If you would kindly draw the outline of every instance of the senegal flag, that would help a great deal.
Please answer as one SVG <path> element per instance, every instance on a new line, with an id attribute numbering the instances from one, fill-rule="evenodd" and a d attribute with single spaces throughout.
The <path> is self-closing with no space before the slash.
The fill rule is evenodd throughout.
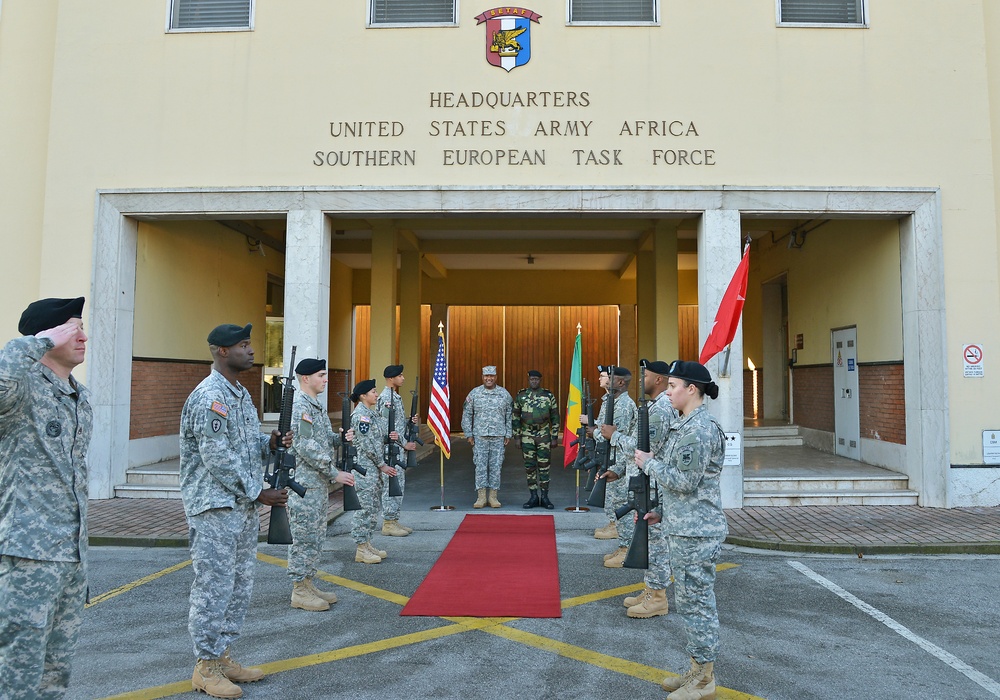
<path id="1" fill-rule="evenodd" d="M 564 448 L 564 467 L 571 465 L 576 458 L 579 446 L 570 447 L 570 443 L 576 439 L 576 433 L 580 427 L 580 418 L 582 410 L 582 345 L 581 334 L 579 329 L 575 341 L 574 351 L 572 360 L 564 430 L 563 442 Z"/>

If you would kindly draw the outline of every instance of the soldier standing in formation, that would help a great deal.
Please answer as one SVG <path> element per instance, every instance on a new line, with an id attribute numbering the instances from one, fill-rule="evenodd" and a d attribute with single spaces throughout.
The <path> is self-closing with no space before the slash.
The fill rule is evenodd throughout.
<path id="1" fill-rule="evenodd" d="M 20 699 L 61 697 L 67 692 L 73 655 L 80 630 L 87 589 L 87 451 L 91 439 L 92 417 L 88 391 L 70 372 L 84 360 L 87 337 L 81 320 L 84 297 L 72 299 L 45 299 L 31 303 L 22 314 L 18 328 L 23 337 L 9 341 L 0 353 L 0 514 L 0 681 L 3 698 Z"/>
<path id="2" fill-rule="evenodd" d="M 682 676 L 665 678 L 661 686 L 671 692 L 667 700 L 701 700 L 715 697 L 714 663 L 719 653 L 719 625 L 714 588 L 717 561 L 728 529 L 721 502 L 720 477 L 725 451 L 725 437 L 722 429 L 703 404 L 706 393 L 712 400 L 718 396 L 719 389 L 704 366 L 695 362 L 676 361 L 670 366 L 667 393 L 680 418 L 669 427 L 663 459 L 637 450 L 635 456 L 637 465 L 658 482 L 663 503 L 663 524 L 669 544 L 670 565 L 675 583 L 675 604 L 686 633 L 686 651 L 691 657 L 691 668 Z"/>
<path id="3" fill-rule="evenodd" d="M 395 425 L 391 427 L 401 436 L 405 435 L 407 418 L 398 391 L 405 381 L 403 374 L 403 365 L 389 365 L 384 369 L 385 387 L 378 397 L 378 406 L 383 418 L 387 421 L 390 406 L 395 405 Z M 406 536 L 412 532 L 412 528 L 398 523 L 403 496 L 389 496 L 388 479 L 384 482 L 381 496 L 384 521 L 382 529 L 382 535 L 393 536 Z M 397 478 L 400 489 L 405 494 L 405 456 L 401 456 L 402 462 L 397 471 Z M 403 446 L 404 451 L 412 451 L 416 449 L 416 442 L 406 442 Z M 414 415 L 412 419 L 415 424 L 418 417 Z"/>
<path id="4" fill-rule="evenodd" d="M 295 432 L 295 441 L 289 452 L 295 456 L 295 480 L 307 489 L 304 497 L 291 499 L 287 505 L 292 543 L 289 550 L 287 572 L 292 581 L 291 607 L 311 611 L 324 611 L 337 601 L 336 593 L 319 590 L 314 582 L 321 551 L 321 543 L 327 527 L 327 509 L 330 483 L 353 485 L 355 480 L 352 473 L 339 471 L 335 463 L 335 450 L 341 446 L 342 439 L 339 433 L 334 431 L 326 409 L 319 398 L 328 386 L 328 373 L 325 360 L 313 358 L 301 359 L 295 368 L 300 390 L 294 397 L 291 425 Z M 348 442 L 353 440 L 353 431 L 348 429 L 346 435 Z"/>
<path id="5" fill-rule="evenodd" d="M 628 478 L 637 474 L 634 461 L 634 454 L 636 442 L 638 412 L 636 404 L 628 394 L 628 389 L 632 375 L 629 369 L 615 366 L 614 375 L 609 377 L 610 392 L 605 396 L 596 422 L 598 427 L 594 432 L 595 442 L 608 441 L 608 449 L 614 450 L 614 465 L 601 477 L 607 480 L 605 513 L 617 532 L 618 548 L 604 557 L 604 566 L 610 568 L 622 568 L 634 531 L 634 518 L 628 517 L 617 521 L 614 511 L 628 501 Z M 615 402 L 613 424 L 604 424 L 609 399 Z M 598 366 L 601 373 L 608 374 L 610 366 Z"/>
<path id="6" fill-rule="evenodd" d="M 192 687 L 214 697 L 241 698 L 242 690 L 233 683 L 258 681 L 265 674 L 259 669 L 242 667 L 232 656 L 231 647 L 238 637 L 249 606 L 253 584 L 259 526 L 256 503 L 283 508 L 288 498 L 285 490 L 263 489 L 263 463 L 278 445 L 278 431 L 262 435 L 259 418 L 248 391 L 236 380 L 239 373 L 253 367 L 254 352 L 250 342 L 251 327 L 226 324 L 213 328 L 207 339 L 213 359 L 211 374 L 196 387 L 184 404 L 180 425 L 180 481 L 183 503 L 189 526 L 190 549 L 194 573 L 190 597 L 189 628 L 197 661 L 192 677 Z M 286 448 L 292 444 L 291 430 L 281 440 Z"/>
<path id="7" fill-rule="evenodd" d="M 465 400 L 462 418 L 462 429 L 473 448 L 473 459 L 475 467 L 475 483 L 478 498 L 472 507 L 483 508 L 487 503 L 494 508 L 502 507 L 496 496 L 500 487 L 504 449 L 512 435 L 511 425 L 513 400 L 507 390 L 496 384 L 496 366 L 484 366 L 482 370 L 483 385 L 473 388 Z"/>
<path id="8" fill-rule="evenodd" d="M 557 446 L 559 430 L 559 411 L 557 398 L 547 389 L 541 388 L 541 372 L 531 369 L 528 373 L 529 387 L 520 391 L 514 400 L 512 412 L 512 434 L 523 454 L 530 498 L 522 507 L 528 509 L 540 506 L 550 510 L 554 508 L 548 497 L 551 449 Z"/>
<path id="9" fill-rule="evenodd" d="M 357 404 L 351 416 L 351 426 L 354 431 L 354 440 L 357 453 L 357 463 L 366 470 L 365 476 L 356 476 L 356 492 L 362 508 L 353 514 L 351 534 L 356 544 L 355 562 L 376 565 L 387 557 L 387 552 L 375 548 L 371 541 L 381 510 L 383 475 L 390 476 L 397 475 L 397 470 L 385 464 L 384 449 L 386 436 L 401 443 L 401 438 L 396 430 L 390 427 L 378 408 L 378 396 L 374 378 L 357 383 L 350 397 Z"/>

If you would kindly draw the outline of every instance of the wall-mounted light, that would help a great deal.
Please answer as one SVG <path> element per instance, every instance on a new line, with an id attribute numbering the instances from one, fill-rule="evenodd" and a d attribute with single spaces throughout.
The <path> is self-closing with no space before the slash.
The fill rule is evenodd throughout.
<path id="1" fill-rule="evenodd" d="M 758 374 L 757 369 L 751 358 L 747 357 L 747 363 L 748 367 L 752 374 L 752 399 L 753 417 L 756 421 L 758 417 Z"/>

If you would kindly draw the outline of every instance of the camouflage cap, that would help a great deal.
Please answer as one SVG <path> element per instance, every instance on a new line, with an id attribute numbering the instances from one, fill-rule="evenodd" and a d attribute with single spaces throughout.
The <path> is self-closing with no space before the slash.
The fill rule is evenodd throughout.
<path id="1" fill-rule="evenodd" d="M 482 371 L 482 375 L 496 375 L 497 371 L 496 366 L 490 365 L 486 365 L 488 366 L 483 366 Z"/>

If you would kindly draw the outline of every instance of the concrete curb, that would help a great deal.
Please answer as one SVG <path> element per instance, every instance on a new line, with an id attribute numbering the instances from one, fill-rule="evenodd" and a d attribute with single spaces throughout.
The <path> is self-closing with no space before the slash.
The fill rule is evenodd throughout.
<path id="1" fill-rule="evenodd" d="M 852 555 L 860 556 L 871 554 L 1000 554 L 1000 541 L 897 544 L 865 544 L 829 543 L 825 544 L 763 540 L 740 537 L 728 537 L 724 542 L 735 546 L 774 551 Z"/>

